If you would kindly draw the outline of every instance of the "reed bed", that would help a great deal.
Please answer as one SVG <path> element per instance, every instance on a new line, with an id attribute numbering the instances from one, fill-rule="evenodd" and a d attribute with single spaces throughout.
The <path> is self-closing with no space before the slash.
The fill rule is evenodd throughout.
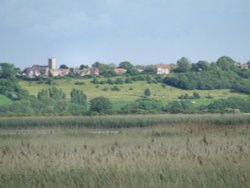
<path id="1" fill-rule="evenodd" d="M 250 187 L 250 129 L 249 124 L 240 125 L 208 124 L 196 124 L 184 122 L 184 119 L 191 116 L 185 116 L 181 124 L 175 124 L 172 119 L 171 124 L 164 125 L 161 121 L 158 126 L 149 126 L 145 128 L 121 128 L 108 131 L 104 128 L 94 132 L 92 128 L 82 128 L 81 126 L 69 127 L 60 126 L 56 127 L 32 127 L 4 129 L 0 129 L 0 187 L 27 187 L 98 187 L 102 188 L 133 187 L 137 188 L 144 187 L 148 188 L 161 187 L 224 187 L 228 188 L 241 187 Z M 110 120 L 110 117 L 96 117 L 101 119 L 106 118 Z M 135 118 L 141 118 L 144 116 L 136 116 Z"/>
<path id="2" fill-rule="evenodd" d="M 0 118 L 0 128 L 19 128 L 42 127 L 78 127 L 101 128 L 121 128 L 144 127 L 148 127 L 158 125 L 171 125 L 190 124 L 194 124 L 205 125 L 203 124 L 212 125 L 237 125 L 250 124 L 250 115 L 248 114 L 184 114 L 171 115 L 167 114 L 162 114 L 160 115 L 137 115 L 103 116 L 94 116 L 90 117 L 88 116 L 52 117 L 24 117 Z"/>

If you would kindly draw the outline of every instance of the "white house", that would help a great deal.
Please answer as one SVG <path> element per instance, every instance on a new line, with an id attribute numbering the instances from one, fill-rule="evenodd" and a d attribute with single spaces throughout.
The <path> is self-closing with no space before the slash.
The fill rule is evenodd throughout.
<path id="1" fill-rule="evenodd" d="M 157 65 L 156 66 L 156 74 L 169 74 L 170 72 L 170 65 L 164 64 L 159 64 Z"/>

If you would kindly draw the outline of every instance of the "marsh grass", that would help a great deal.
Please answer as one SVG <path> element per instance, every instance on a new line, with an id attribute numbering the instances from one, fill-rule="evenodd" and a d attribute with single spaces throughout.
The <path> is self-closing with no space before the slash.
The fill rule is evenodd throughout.
<path id="1" fill-rule="evenodd" d="M 250 187 L 250 131 L 249 124 L 234 126 L 236 125 L 195 124 L 186 122 L 181 124 L 163 124 L 156 126 L 151 126 L 144 128 L 128 128 L 111 129 L 112 131 L 117 130 L 117 134 L 102 134 L 92 134 L 93 129 L 78 127 L 33 127 L 5 129 L 0 129 L 0 187 L 73 187 L 137 187 L 200 187 Z"/>
<path id="2" fill-rule="evenodd" d="M 250 114 L 189 114 L 178 114 L 176 115 L 162 114 L 160 115 L 136 115 L 96 116 L 91 117 L 87 116 L 83 117 L 72 117 L 74 116 L 66 117 L 26 117 L 0 118 L 0 128 L 17 128 L 52 127 L 69 127 L 67 128 L 76 127 L 102 128 L 121 128 L 144 127 L 148 127 L 158 125 L 180 125 L 187 124 L 210 125 L 237 125 L 250 124 Z"/>

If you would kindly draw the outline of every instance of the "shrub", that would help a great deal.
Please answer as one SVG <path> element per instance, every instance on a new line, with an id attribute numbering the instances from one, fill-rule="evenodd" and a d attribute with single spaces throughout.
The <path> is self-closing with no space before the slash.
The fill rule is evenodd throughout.
<path id="1" fill-rule="evenodd" d="M 217 100 L 207 106 L 208 110 L 209 110 L 213 112 L 222 112 L 237 111 L 246 112 L 250 112 L 250 101 L 245 99 L 233 97 L 227 99 L 223 99 Z"/>
<path id="2" fill-rule="evenodd" d="M 118 86 L 114 86 L 110 89 L 113 91 L 120 91 L 120 88 L 116 87 Z"/>
<path id="3" fill-rule="evenodd" d="M 83 93 L 83 91 L 75 89 L 72 89 L 71 94 L 70 92 L 71 99 L 71 103 L 73 103 L 81 105 L 85 107 L 86 107 L 87 99 L 86 95 Z"/>
<path id="4" fill-rule="evenodd" d="M 124 82 L 122 78 L 118 78 L 115 80 L 115 84 L 123 84 Z"/>
<path id="5" fill-rule="evenodd" d="M 124 111 L 141 112 L 158 112 L 162 111 L 163 107 L 163 106 L 162 102 L 154 99 L 145 98 L 141 98 L 139 99 L 138 99 L 134 102 L 131 104 L 129 104 L 122 109 Z"/>
<path id="6" fill-rule="evenodd" d="M 86 83 L 82 82 L 75 82 L 75 85 L 84 85 Z"/>
<path id="7" fill-rule="evenodd" d="M 149 97 L 151 94 L 149 87 L 148 89 L 147 87 L 144 91 L 144 93 L 145 97 Z"/>
<path id="8" fill-rule="evenodd" d="M 104 97 L 97 97 L 93 99 L 90 102 L 90 110 L 91 112 L 106 113 L 110 113 L 110 112 L 112 109 L 112 105 L 109 99 Z"/>
<path id="9" fill-rule="evenodd" d="M 193 104 L 189 101 L 174 101 L 172 102 L 166 107 L 166 111 L 172 113 L 188 113 L 195 112 L 196 109 L 195 108 Z"/>

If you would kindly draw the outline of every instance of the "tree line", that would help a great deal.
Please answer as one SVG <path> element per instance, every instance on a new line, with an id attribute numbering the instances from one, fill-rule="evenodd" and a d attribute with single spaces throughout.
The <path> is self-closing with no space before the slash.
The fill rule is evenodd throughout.
<path id="1" fill-rule="evenodd" d="M 220 89 L 230 89 L 235 92 L 239 92 L 243 93 L 250 94 L 250 69 L 241 69 L 238 63 L 231 58 L 226 56 L 221 57 L 215 62 L 210 63 L 206 61 L 201 61 L 192 64 L 188 59 L 184 57 L 177 61 L 176 67 L 173 71 L 173 73 L 166 77 L 163 81 L 164 83 L 178 88 L 190 90 L 195 89 L 205 90 Z"/>
<path id="2" fill-rule="evenodd" d="M 111 113 L 112 105 L 109 99 L 104 97 L 97 97 L 90 100 L 88 105 L 86 96 L 82 90 L 72 89 L 70 96 L 70 102 L 66 98 L 66 94 L 62 90 L 55 87 L 43 89 L 39 91 L 37 97 L 27 95 L 20 100 L 16 100 L 12 102 L 12 104 L 0 106 L 0 114 L 15 115 L 83 115 L 100 114 Z"/>

